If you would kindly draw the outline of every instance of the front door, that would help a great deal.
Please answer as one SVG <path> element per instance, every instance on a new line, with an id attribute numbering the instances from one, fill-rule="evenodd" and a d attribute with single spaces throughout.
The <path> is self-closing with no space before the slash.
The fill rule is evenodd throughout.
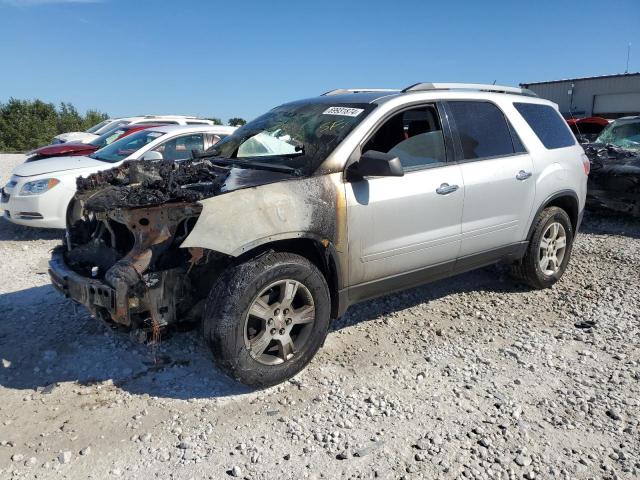
<path id="1" fill-rule="evenodd" d="M 463 207 L 464 187 L 460 165 L 448 163 L 444 135 L 436 106 L 431 104 L 399 112 L 383 122 L 362 148 L 363 152 L 374 150 L 395 154 L 401 159 L 405 173 L 403 177 L 368 178 L 347 183 L 347 204 L 350 270 L 349 274 L 350 286 L 363 285 L 413 272 L 417 274 L 428 267 L 443 266 L 448 270 L 452 267 L 460 246 L 461 218 Z"/>

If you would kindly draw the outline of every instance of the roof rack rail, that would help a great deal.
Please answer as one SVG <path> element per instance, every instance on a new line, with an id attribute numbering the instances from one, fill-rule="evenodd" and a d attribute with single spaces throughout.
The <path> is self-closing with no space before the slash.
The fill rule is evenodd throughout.
<path id="1" fill-rule="evenodd" d="M 450 90 L 467 90 L 485 92 L 504 93 L 527 96 L 537 97 L 536 93 L 528 89 L 523 88 L 497 85 L 464 83 L 417 83 L 402 90 L 403 93 L 421 91 Z"/>
<path id="2" fill-rule="evenodd" d="M 150 118 L 148 119 L 159 118 L 167 118 L 186 119 L 199 119 L 199 117 L 195 116 L 183 115 L 167 114 L 169 115 L 157 114 L 152 114 L 150 115 L 144 115 L 144 118 Z"/>
<path id="3" fill-rule="evenodd" d="M 339 89 L 330 90 L 320 95 L 323 96 L 329 96 L 341 94 L 356 93 L 371 92 L 373 93 L 378 92 L 382 93 L 387 92 L 400 92 L 400 89 L 369 88 L 361 88 L 349 89 L 337 88 Z"/>

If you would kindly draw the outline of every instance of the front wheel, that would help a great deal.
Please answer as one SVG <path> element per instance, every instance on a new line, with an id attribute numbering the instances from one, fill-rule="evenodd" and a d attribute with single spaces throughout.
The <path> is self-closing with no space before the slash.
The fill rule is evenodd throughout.
<path id="1" fill-rule="evenodd" d="M 536 221 L 531 238 L 524 257 L 520 263 L 513 266 L 512 270 L 515 276 L 534 288 L 541 289 L 550 287 L 558 281 L 566 269 L 572 250 L 574 235 L 572 224 L 566 212 L 558 207 L 550 207 L 543 210 Z"/>
<path id="2" fill-rule="evenodd" d="M 330 314 L 330 300 L 328 288 L 324 277 L 317 267 L 305 258 L 295 254 L 271 252 L 243 263 L 231 266 L 218 278 L 209 295 L 203 318 L 203 331 L 217 364 L 229 375 L 247 385 L 257 387 L 266 387 L 286 380 L 301 371 L 311 360 L 324 341 L 328 330 Z"/>

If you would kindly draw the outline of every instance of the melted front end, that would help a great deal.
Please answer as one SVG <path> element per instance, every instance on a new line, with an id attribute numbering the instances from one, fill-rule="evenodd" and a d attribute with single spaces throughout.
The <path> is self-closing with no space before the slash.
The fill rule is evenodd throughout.
<path id="1" fill-rule="evenodd" d="M 144 331 L 161 329 L 173 323 L 194 321 L 199 318 L 206 296 L 206 287 L 226 261 L 225 256 L 198 248 L 179 248 L 193 228 L 202 210 L 198 200 L 218 194 L 229 170 L 203 162 L 186 162 L 178 166 L 170 162 L 135 162 L 78 180 L 78 191 L 71 212 L 70 226 L 67 230 L 65 244 L 55 249 L 51 262 L 50 274 L 54 285 L 67 296 L 86 306 L 92 314 L 105 320 Z"/>

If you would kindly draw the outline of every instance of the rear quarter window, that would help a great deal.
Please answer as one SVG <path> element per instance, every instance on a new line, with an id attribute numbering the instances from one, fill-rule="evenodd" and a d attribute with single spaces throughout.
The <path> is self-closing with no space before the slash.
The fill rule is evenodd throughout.
<path id="1" fill-rule="evenodd" d="M 548 105 L 535 104 L 529 103 L 514 103 L 514 106 L 532 129 L 544 146 L 548 149 L 556 149 L 575 145 L 576 141 L 568 126 L 564 120 L 554 108 Z"/>

